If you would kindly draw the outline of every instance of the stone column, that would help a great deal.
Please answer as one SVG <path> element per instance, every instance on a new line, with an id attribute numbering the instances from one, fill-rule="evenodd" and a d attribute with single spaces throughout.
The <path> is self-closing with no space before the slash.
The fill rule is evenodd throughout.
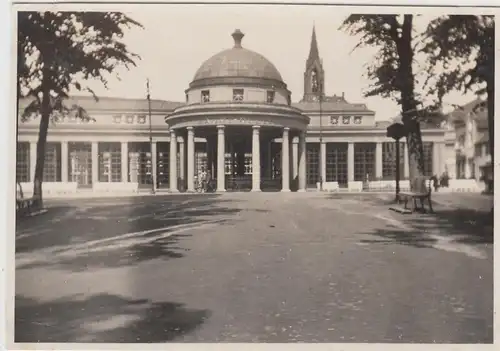
<path id="1" fill-rule="evenodd" d="M 98 146 L 98 142 L 92 142 L 91 146 L 92 170 L 92 184 L 94 185 L 99 182 L 99 165 Z"/>
<path id="2" fill-rule="evenodd" d="M 37 142 L 30 142 L 30 178 L 31 182 L 34 182 L 35 177 L 35 173 L 37 157 Z"/>
<path id="3" fill-rule="evenodd" d="M 177 140 L 176 131 L 173 129 L 171 129 L 170 134 L 170 158 L 169 162 L 170 168 L 169 172 L 170 192 L 174 193 L 178 192 L 177 183 Z"/>
<path id="4" fill-rule="evenodd" d="M 440 150 L 440 143 L 434 142 L 433 141 L 433 146 L 432 159 L 433 157 L 432 163 L 432 167 L 433 167 L 432 171 L 432 175 L 437 175 L 439 179 L 439 177 L 440 173 L 441 175 L 440 168 L 441 164 L 440 155 L 441 151 Z"/>
<path id="5" fill-rule="evenodd" d="M 321 178 L 324 184 L 326 181 L 326 144 L 323 140 L 320 144 L 320 150 L 321 160 L 320 158 L 321 166 Z"/>
<path id="6" fill-rule="evenodd" d="M 409 179 L 409 150 L 408 143 L 405 143 L 404 150 L 404 171 L 403 176 L 405 179 Z"/>
<path id="7" fill-rule="evenodd" d="M 122 142 L 121 145 L 121 174 L 122 182 L 124 183 L 128 182 L 128 143 L 126 142 Z"/>
<path id="8" fill-rule="evenodd" d="M 186 182 L 185 183 L 186 177 L 186 163 L 185 159 L 186 155 L 185 150 L 186 145 L 185 144 L 185 140 L 184 136 L 180 136 L 178 139 L 179 143 L 178 148 L 179 146 L 179 178 L 182 185 L 183 183 L 183 187 L 185 186 Z"/>
<path id="9" fill-rule="evenodd" d="M 289 128 L 283 128 L 282 149 L 282 188 L 281 192 L 290 192 L 290 159 L 289 161 L 290 156 L 289 147 L 290 143 L 289 138 Z"/>
<path id="10" fill-rule="evenodd" d="M 260 173 L 260 126 L 253 126 L 252 141 L 252 192 L 261 192 L 260 183 L 261 180 Z"/>
<path id="11" fill-rule="evenodd" d="M 377 142 L 376 144 L 375 165 L 375 179 L 381 179 L 383 175 L 383 145 L 381 142 Z M 399 160 L 395 161 L 399 163 Z"/>
<path id="12" fill-rule="evenodd" d="M 66 141 L 62 141 L 61 144 L 61 182 L 66 183 L 64 182 L 68 182 L 68 169 L 69 171 L 68 162 L 68 142 Z"/>
<path id="13" fill-rule="evenodd" d="M 299 137 L 294 137 L 292 140 L 292 175 L 293 179 L 297 179 L 298 177 L 299 169 L 298 171 L 299 157 Z"/>
<path id="14" fill-rule="evenodd" d="M 470 179 L 472 175 L 471 167 L 470 163 L 470 159 L 467 157 L 465 157 L 463 163 L 464 161 L 464 173 L 465 179 Z"/>
<path id="15" fill-rule="evenodd" d="M 306 162 L 306 132 L 301 130 L 299 138 L 299 158 L 298 175 L 299 179 L 298 183 L 298 192 L 306 192 L 306 185 L 307 181 L 306 178 L 307 174 L 306 167 L 307 167 Z"/>
<path id="16" fill-rule="evenodd" d="M 440 172 L 439 176 L 445 172 L 449 166 L 448 164 L 447 149 L 446 143 L 441 143 L 440 154 L 441 165 Z M 450 173 L 450 170 L 447 171 Z"/>
<path id="17" fill-rule="evenodd" d="M 156 190 L 157 182 L 157 143 L 158 142 L 154 141 L 151 144 L 151 169 L 152 175 L 151 173 L 153 185 L 153 189 Z"/>
<path id="18" fill-rule="evenodd" d="M 206 137 L 205 146 L 205 150 L 207 157 L 207 164 L 206 171 L 210 171 L 212 177 L 215 177 L 215 173 L 213 167 L 213 150 L 212 145 L 213 147 L 212 138 L 208 136 Z"/>
<path id="19" fill-rule="evenodd" d="M 217 186 L 217 192 L 226 192 L 225 185 L 225 131 L 223 125 L 219 125 L 217 128 Z"/>
<path id="20" fill-rule="evenodd" d="M 350 142 L 348 144 L 347 157 L 348 175 L 348 182 L 350 182 L 354 181 L 354 161 L 355 163 L 354 154 L 354 143 Z"/>
<path id="21" fill-rule="evenodd" d="M 194 131 L 193 127 L 187 127 L 187 184 L 187 191 L 194 192 L 194 177 L 195 157 L 195 150 Z"/>

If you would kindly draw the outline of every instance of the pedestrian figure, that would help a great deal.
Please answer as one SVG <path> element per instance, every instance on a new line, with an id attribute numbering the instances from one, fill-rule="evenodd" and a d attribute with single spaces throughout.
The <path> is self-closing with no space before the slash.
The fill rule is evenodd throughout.
<path id="1" fill-rule="evenodd" d="M 437 192 L 439 187 L 439 183 L 438 180 L 437 175 L 433 175 L 430 179 L 432 182 L 432 186 L 434 187 L 434 191 Z"/>
<path id="2" fill-rule="evenodd" d="M 204 168 L 205 167 L 201 167 L 201 169 L 198 178 L 200 182 L 201 186 L 201 191 L 204 192 L 206 191 L 206 182 L 207 174 Z"/>

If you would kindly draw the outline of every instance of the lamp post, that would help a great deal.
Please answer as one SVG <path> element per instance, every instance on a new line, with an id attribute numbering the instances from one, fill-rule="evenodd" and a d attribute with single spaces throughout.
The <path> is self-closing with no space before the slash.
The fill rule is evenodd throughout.
<path id="1" fill-rule="evenodd" d="M 400 139 L 406 135 L 406 131 L 405 126 L 401 123 L 396 122 L 387 127 L 387 136 L 395 140 L 396 152 L 396 157 L 395 163 L 396 173 L 395 177 L 396 183 L 396 195 L 395 199 L 397 203 L 399 201 L 400 185 L 399 187 L 400 177 L 400 148 L 399 143 Z"/>
<path id="2" fill-rule="evenodd" d="M 151 183 L 152 181 L 151 190 L 152 194 L 155 194 L 156 182 L 156 175 L 154 171 L 155 168 L 153 164 L 154 157 L 153 156 L 153 148 L 152 127 L 151 106 L 150 93 L 149 80 L 148 78 L 146 83 L 147 91 L 148 108 L 149 120 L 149 139 L 150 143 L 151 163 Z"/>

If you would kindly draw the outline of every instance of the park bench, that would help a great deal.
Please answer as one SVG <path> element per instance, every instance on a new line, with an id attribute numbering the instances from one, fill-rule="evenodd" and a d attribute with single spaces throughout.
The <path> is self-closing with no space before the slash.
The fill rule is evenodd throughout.
<path id="1" fill-rule="evenodd" d="M 428 177 L 417 177 L 411 181 L 410 186 L 411 191 L 407 192 L 399 192 L 399 200 L 402 200 L 404 204 L 404 210 L 408 211 L 408 202 L 412 202 L 413 204 L 411 212 L 414 212 L 418 210 L 425 212 L 425 201 L 427 201 L 429 205 L 430 212 L 433 212 L 431 197 L 432 188 Z M 416 204 L 420 201 L 420 207 Z"/>
<path id="2" fill-rule="evenodd" d="M 29 215 L 36 211 L 40 209 L 40 198 L 32 196 L 34 197 L 25 198 L 22 189 L 21 184 L 17 183 L 16 206 L 16 215 L 20 216 L 24 216 Z"/>

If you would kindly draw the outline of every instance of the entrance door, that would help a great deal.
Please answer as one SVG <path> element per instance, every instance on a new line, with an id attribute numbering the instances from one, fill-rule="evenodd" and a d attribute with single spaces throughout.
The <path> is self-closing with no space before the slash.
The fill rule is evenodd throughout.
<path id="1" fill-rule="evenodd" d="M 71 182 L 76 182 L 79 188 L 87 188 L 91 187 L 92 183 L 92 168 L 91 143 L 68 143 L 69 155 L 69 171 L 70 175 L 69 177 Z"/>
<path id="2" fill-rule="evenodd" d="M 139 188 L 150 188 L 152 183 L 152 169 L 150 147 L 149 143 L 129 143 L 129 152 L 128 156 L 129 168 L 129 181 L 131 182 L 138 183 Z"/>
<path id="3" fill-rule="evenodd" d="M 169 153 L 170 143 L 166 142 L 158 142 L 157 145 L 157 188 L 165 188 L 163 189 L 169 188 Z"/>

